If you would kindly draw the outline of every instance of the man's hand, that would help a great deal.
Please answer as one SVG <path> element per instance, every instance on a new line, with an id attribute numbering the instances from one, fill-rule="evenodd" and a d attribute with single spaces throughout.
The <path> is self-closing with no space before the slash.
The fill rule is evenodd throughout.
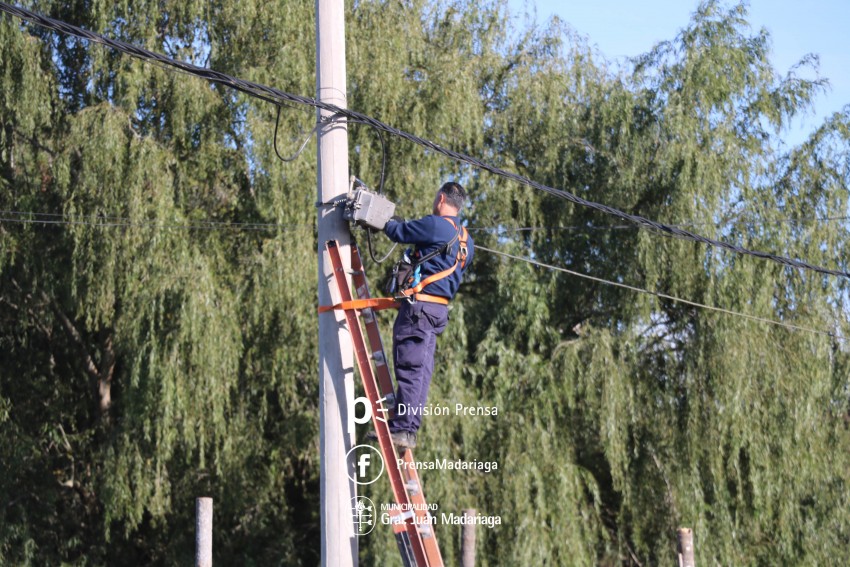
<path id="1" fill-rule="evenodd" d="M 405 222 L 405 219 L 402 217 L 397 215 L 393 215 L 389 220 L 388 222 L 392 221 L 393 222 Z"/>

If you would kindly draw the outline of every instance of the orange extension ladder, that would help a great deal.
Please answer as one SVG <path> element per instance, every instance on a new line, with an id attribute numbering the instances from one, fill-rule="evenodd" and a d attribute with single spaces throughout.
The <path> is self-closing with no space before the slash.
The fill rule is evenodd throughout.
<path id="1" fill-rule="evenodd" d="M 336 309 L 343 310 L 352 338 L 356 361 L 371 408 L 381 454 L 384 460 L 397 506 L 392 515 L 393 530 L 405 567 L 443 567 L 443 562 L 437 541 L 434 526 L 416 469 L 412 449 L 404 450 L 402 457 L 404 465 L 399 467 L 396 449 L 391 440 L 388 422 L 381 416 L 392 417 L 395 406 L 393 384 L 375 314 L 376 310 L 397 306 L 395 300 L 388 298 L 371 298 L 359 251 L 355 244 L 351 244 L 351 276 L 357 299 L 353 299 L 348 284 L 337 241 L 326 241 L 326 248 L 333 270 L 333 276 L 340 299 L 333 306 L 320 307 L 320 312 Z M 364 339 L 361 322 L 365 324 L 366 334 Z"/>

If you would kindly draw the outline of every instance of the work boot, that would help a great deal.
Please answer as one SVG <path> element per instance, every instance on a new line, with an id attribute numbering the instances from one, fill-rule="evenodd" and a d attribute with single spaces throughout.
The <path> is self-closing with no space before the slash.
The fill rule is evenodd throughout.
<path id="1" fill-rule="evenodd" d="M 410 432 L 402 432 L 406 434 L 405 435 L 406 447 L 411 449 L 416 448 L 416 433 Z M 395 441 L 394 437 L 394 443 L 397 446 L 401 446 Z"/>
<path id="2" fill-rule="evenodd" d="M 416 448 L 416 434 L 405 431 L 391 431 L 390 433 L 393 444 L 399 449 Z M 373 429 L 368 431 L 365 437 L 367 441 L 378 441 L 377 432 Z"/>

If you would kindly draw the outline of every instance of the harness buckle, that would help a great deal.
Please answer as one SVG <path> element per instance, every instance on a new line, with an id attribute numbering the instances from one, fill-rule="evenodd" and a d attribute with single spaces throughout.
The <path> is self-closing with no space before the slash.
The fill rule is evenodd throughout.
<path id="1" fill-rule="evenodd" d="M 415 304 L 417 301 L 415 297 L 413 296 L 416 294 L 404 295 L 406 294 L 402 294 L 394 297 L 395 300 L 400 301 L 406 301 L 411 305 Z"/>

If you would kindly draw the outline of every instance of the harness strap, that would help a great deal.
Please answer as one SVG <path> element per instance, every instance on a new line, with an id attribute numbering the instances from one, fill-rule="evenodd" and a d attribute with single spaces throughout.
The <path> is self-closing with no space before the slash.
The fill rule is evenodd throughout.
<path id="1" fill-rule="evenodd" d="M 360 310 L 370 308 L 376 311 L 381 310 L 399 307 L 399 302 L 394 298 L 389 298 L 385 297 L 383 298 L 357 299 L 357 300 L 344 301 L 333 305 L 318 307 L 318 313 L 323 313 L 334 310 Z"/>
<path id="2" fill-rule="evenodd" d="M 468 252 L 467 248 L 468 236 L 468 232 L 465 227 L 461 227 L 456 238 L 459 239 L 458 257 L 462 268 L 464 268 Z M 450 218 L 442 217 L 450 223 L 457 231 L 458 227 Z"/>
<path id="3" fill-rule="evenodd" d="M 466 263 L 468 233 L 465 227 L 461 227 L 457 234 L 447 245 L 453 244 L 455 240 L 459 240 L 459 247 L 455 262 L 453 266 L 435 274 L 429 276 L 423 280 L 417 285 L 402 292 L 402 295 L 407 297 L 421 295 L 433 298 L 440 297 L 420 293 L 426 286 L 449 276 L 453 274 L 459 264 L 464 268 Z M 444 217 L 440 217 L 449 222 L 458 231 L 457 225 L 450 218 Z M 442 301 L 433 301 L 440 303 Z"/>
<path id="4" fill-rule="evenodd" d="M 424 288 L 426 286 L 439 280 L 449 276 L 454 272 L 458 265 L 457 259 L 455 263 L 452 267 L 427 277 L 417 285 L 402 292 L 402 295 L 408 296 L 420 293 Z"/>
<path id="5" fill-rule="evenodd" d="M 414 293 L 413 296 L 415 300 L 420 301 L 440 304 L 445 305 L 449 305 L 449 299 L 441 296 L 432 295 L 423 293 Z"/>

